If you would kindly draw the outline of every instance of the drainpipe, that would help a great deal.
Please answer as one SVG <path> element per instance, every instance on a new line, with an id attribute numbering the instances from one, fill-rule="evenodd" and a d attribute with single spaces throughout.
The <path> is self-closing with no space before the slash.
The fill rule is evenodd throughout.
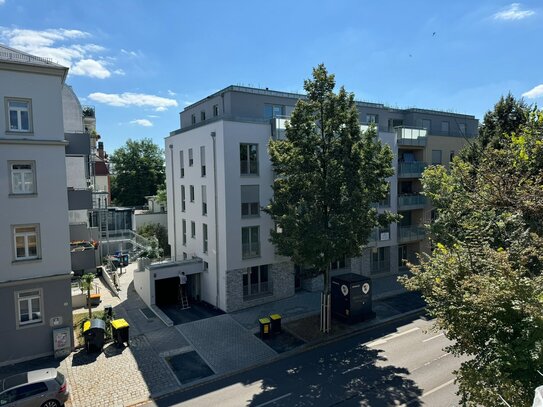
<path id="1" fill-rule="evenodd" d="M 170 153 L 171 175 L 172 198 L 173 216 L 173 261 L 177 261 L 176 251 L 177 247 L 176 232 L 176 218 L 175 195 L 175 191 L 174 172 L 173 149 L 173 144 L 169 144 Z"/>
<path id="2" fill-rule="evenodd" d="M 219 229 L 218 224 L 218 207 L 217 184 L 217 176 L 216 153 L 216 132 L 211 132 L 211 134 L 213 145 L 213 165 L 214 187 L 214 194 L 215 216 L 215 252 L 216 286 L 216 307 L 219 308 L 220 293 L 219 286 L 219 242 L 218 233 Z"/>

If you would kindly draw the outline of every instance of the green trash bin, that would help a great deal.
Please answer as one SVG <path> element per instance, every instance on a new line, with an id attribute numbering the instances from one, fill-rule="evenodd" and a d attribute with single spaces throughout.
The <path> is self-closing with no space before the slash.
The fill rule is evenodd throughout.
<path id="1" fill-rule="evenodd" d="M 271 331 L 273 334 L 277 334 L 281 333 L 281 318 L 282 318 L 280 314 L 273 314 L 268 317 L 271 321 Z"/>
<path id="2" fill-rule="evenodd" d="M 260 330 L 260 336 L 263 340 L 270 337 L 271 327 L 271 323 L 269 318 L 265 317 L 260 319 L 259 318 Z"/>

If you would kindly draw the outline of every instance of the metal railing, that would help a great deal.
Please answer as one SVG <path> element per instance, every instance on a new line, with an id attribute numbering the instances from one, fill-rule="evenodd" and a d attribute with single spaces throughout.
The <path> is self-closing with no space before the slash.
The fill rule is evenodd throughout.
<path id="1" fill-rule="evenodd" d="M 413 177 L 417 178 L 421 177 L 423 172 L 427 166 L 427 162 L 412 161 L 414 162 L 398 162 L 398 176 L 409 177 Z"/>
<path id="2" fill-rule="evenodd" d="M 426 197 L 424 195 L 418 194 L 403 194 L 398 196 L 398 207 L 400 208 L 408 206 L 422 206 L 426 205 L 427 201 Z"/>
<path id="3" fill-rule="evenodd" d="M 46 64 L 52 64 L 53 62 L 52 58 L 48 58 L 31 55 L 19 53 L 4 51 L 0 51 L 0 59 L 7 60 L 15 60 L 19 62 L 40 62 Z"/>
<path id="4" fill-rule="evenodd" d="M 399 126 L 394 128 L 398 145 L 419 146 L 425 146 L 427 139 L 427 129 L 414 127 L 404 126 Z"/>
<path id="5" fill-rule="evenodd" d="M 398 241 L 401 242 L 414 241 L 421 240 L 425 238 L 427 233 L 425 228 L 420 225 L 411 225 L 407 226 L 398 226 Z"/>

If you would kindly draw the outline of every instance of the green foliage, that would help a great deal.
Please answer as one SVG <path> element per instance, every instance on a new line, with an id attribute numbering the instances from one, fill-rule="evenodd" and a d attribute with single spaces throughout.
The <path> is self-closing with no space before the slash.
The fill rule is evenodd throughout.
<path id="1" fill-rule="evenodd" d="M 170 256 L 170 247 L 168 243 L 168 236 L 167 231 L 165 227 L 158 223 L 148 223 L 141 226 L 137 229 L 137 233 L 140 235 L 148 238 L 153 237 L 157 239 L 159 248 L 160 248 L 165 256 Z"/>
<path id="2" fill-rule="evenodd" d="M 436 248 L 431 255 L 422 257 L 420 266 L 411 265 L 412 277 L 402 279 L 409 289 L 422 291 L 428 305 L 428 310 L 436 319 L 436 328 L 445 330 L 448 338 L 455 342 L 447 349 L 455 355 L 468 356 L 456 373 L 463 405 L 472 406 L 491 406 L 502 405 L 500 396 L 511 405 L 520 406 L 531 405 L 534 389 L 543 382 L 536 370 L 543 371 L 543 223 L 543 112 L 533 110 L 513 134 L 501 133 L 498 144 L 479 142 L 482 149 L 476 161 L 470 161 L 470 156 L 456 157 L 449 173 L 442 167 L 429 167 L 422 176 L 425 194 L 431 198 L 437 212 L 437 218 L 431 229 Z M 499 129 L 512 129 L 516 124 L 501 123 Z"/>
<path id="3" fill-rule="evenodd" d="M 158 203 L 165 204 L 163 205 L 167 204 L 167 197 L 166 186 L 164 185 L 157 190 L 157 198 L 156 200 Z"/>
<path id="4" fill-rule="evenodd" d="M 158 259 L 163 257 L 164 252 L 162 248 L 160 247 L 158 239 L 154 236 L 150 236 L 152 237 L 148 237 L 149 243 L 150 241 L 150 246 L 145 250 L 141 253 L 141 257 L 146 257 L 150 259 Z"/>
<path id="5" fill-rule="evenodd" d="M 118 149 L 110 156 L 110 161 L 113 166 L 113 174 L 111 187 L 113 200 L 116 205 L 125 206 L 138 206 L 143 205 L 146 201 L 145 196 L 155 195 L 159 187 L 163 185 L 165 181 L 165 171 L 163 151 L 147 137 L 141 140 L 128 140 L 125 146 Z"/>
<path id="6" fill-rule="evenodd" d="M 91 273 L 88 273 L 81 276 L 80 284 L 81 290 L 86 291 L 87 291 L 87 306 L 89 314 L 89 319 L 92 318 L 92 310 L 91 306 L 90 293 L 93 288 L 94 288 L 93 283 L 95 276 L 95 275 Z"/>
<path id="7" fill-rule="evenodd" d="M 385 225 L 396 218 L 389 213 L 379 216 L 371 204 L 385 198 L 388 192 L 388 183 L 384 180 L 393 174 L 391 149 L 377 139 L 375 128 L 362 133 L 353 94 L 347 93 L 342 86 L 336 95 L 334 75 L 329 74 L 322 64 L 313 70 L 313 80 L 305 80 L 304 87 L 308 98 L 299 100 L 287 124 L 285 140 L 270 140 L 269 151 L 275 175 L 273 186 L 274 195 L 269 205 L 264 209 L 281 229 L 271 231 L 271 239 L 279 254 L 291 257 L 294 262 L 304 265 L 320 274 L 327 273 L 331 262 L 345 256 L 357 256 L 367 242 L 373 228 L 380 224 Z M 327 292 L 329 282 L 324 285 Z"/>

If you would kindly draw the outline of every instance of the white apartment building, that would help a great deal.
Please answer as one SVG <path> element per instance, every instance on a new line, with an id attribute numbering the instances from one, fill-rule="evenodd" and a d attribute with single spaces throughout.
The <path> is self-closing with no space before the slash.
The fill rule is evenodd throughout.
<path id="1" fill-rule="evenodd" d="M 72 342 L 72 323 L 70 282 L 71 276 L 69 241 L 67 185 L 62 97 L 62 90 L 68 69 L 43 59 L 0 45 L 0 102 L 3 112 L 0 116 L 0 259 L 0 365 L 52 354 L 58 346 L 70 349 Z M 63 335 L 53 337 L 63 331 Z"/>
<path id="2" fill-rule="evenodd" d="M 204 270 L 188 276 L 191 295 L 229 312 L 291 296 L 296 289 L 321 290 L 323 278 L 302 279 L 300 269 L 287 258 L 277 256 L 268 235 L 274 225 L 269 217 L 260 210 L 271 199 L 273 175 L 267 148 L 270 138 L 283 136 L 285 121 L 302 95 L 236 86 L 230 86 L 187 107 L 180 113 L 181 129 L 172 132 L 165 142 L 168 207 L 168 233 L 174 261 L 201 257 Z M 372 122 L 376 125 L 382 142 L 390 145 L 393 151 L 396 174 L 390 178 L 390 199 L 375 205 L 403 214 L 402 221 L 383 230 L 376 230 L 362 256 L 352 259 L 340 259 L 332 265 L 332 275 L 349 272 L 371 276 L 380 291 L 394 292 L 401 289 L 396 280 L 399 273 L 405 271 L 405 260 L 413 260 L 415 253 L 427 250 L 428 244 L 422 224 L 430 218 L 431 208 L 421 194 L 420 175 L 428 164 L 448 164 L 449 160 L 465 143 L 465 138 L 476 135 L 478 122 L 473 116 L 420 109 L 393 109 L 380 104 L 356 102 L 364 129 Z M 161 293 L 157 291 L 155 297 L 157 303 Z"/>

